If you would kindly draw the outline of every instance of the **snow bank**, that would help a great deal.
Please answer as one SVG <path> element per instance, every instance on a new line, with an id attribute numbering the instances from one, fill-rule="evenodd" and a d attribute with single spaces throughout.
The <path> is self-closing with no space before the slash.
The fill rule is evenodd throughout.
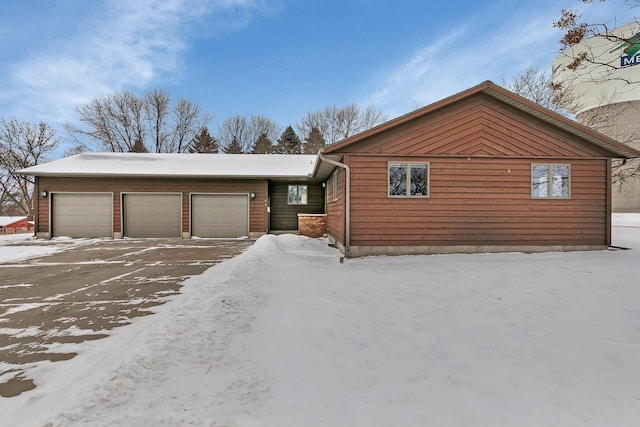
<path id="1" fill-rule="evenodd" d="M 636 213 L 612 213 L 612 226 L 625 226 L 640 227 L 640 214 Z"/>
<path id="2" fill-rule="evenodd" d="M 31 373 L 39 387 L 20 396 L 3 400 L 3 421 L 10 425 L 101 425 L 172 426 L 176 425 L 259 426 L 517 425 L 526 426 L 634 425 L 640 417 L 639 393 L 640 313 L 637 307 L 640 289 L 630 274 L 639 261 L 640 228 L 614 229 L 614 241 L 622 234 L 633 250 L 568 253 L 375 257 L 339 262 L 339 254 L 323 241 L 288 235 L 263 237 L 245 253 L 187 281 L 182 294 L 157 309 L 156 315 L 136 319 L 132 325 L 116 329 L 108 339 L 85 342 L 78 346 L 79 356 L 69 361 L 43 365 Z"/>

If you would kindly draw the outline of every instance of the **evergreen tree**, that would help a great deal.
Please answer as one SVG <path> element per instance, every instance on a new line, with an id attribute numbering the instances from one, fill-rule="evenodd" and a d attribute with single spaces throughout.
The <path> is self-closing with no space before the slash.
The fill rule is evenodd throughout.
<path id="1" fill-rule="evenodd" d="M 129 152 L 134 153 L 148 153 L 148 151 L 140 137 L 138 137 L 135 141 Z"/>
<path id="2" fill-rule="evenodd" d="M 318 128 L 314 126 L 310 131 L 305 141 L 304 148 L 304 154 L 317 154 L 321 149 L 325 147 L 325 140 Z"/>
<path id="3" fill-rule="evenodd" d="M 262 133 L 254 145 L 252 152 L 252 154 L 269 154 L 273 153 L 274 149 L 273 143 L 269 138 L 266 133 Z"/>
<path id="4" fill-rule="evenodd" d="M 237 139 L 234 138 L 230 144 L 223 149 L 224 153 L 227 154 L 242 154 L 243 152 L 242 148 L 239 143 Z"/>
<path id="5" fill-rule="evenodd" d="M 285 130 L 282 135 L 279 139 L 274 152 L 277 154 L 301 154 L 302 150 L 302 145 L 300 139 L 291 126 L 288 126 Z"/>
<path id="6" fill-rule="evenodd" d="M 213 153 L 217 154 L 219 151 L 219 145 L 216 139 L 212 137 L 209 133 L 208 129 L 205 125 L 201 130 L 199 134 L 195 136 L 191 142 L 188 147 L 188 153 Z"/>

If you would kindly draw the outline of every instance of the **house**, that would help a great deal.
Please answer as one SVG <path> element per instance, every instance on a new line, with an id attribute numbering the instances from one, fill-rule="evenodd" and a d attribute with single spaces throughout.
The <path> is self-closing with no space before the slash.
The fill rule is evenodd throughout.
<path id="1" fill-rule="evenodd" d="M 0 216 L 0 235 L 7 234 L 21 233 L 25 233 L 33 231 L 33 224 L 29 222 L 26 216 Z"/>
<path id="2" fill-rule="evenodd" d="M 611 244 L 611 158 L 627 159 L 640 156 L 640 152 L 520 97 L 490 82 L 486 82 L 474 87 L 327 147 L 321 155 L 316 171 L 332 169 L 327 182 L 328 193 L 327 210 L 329 235 L 347 255 L 471 252 L 574 250 L 602 249 Z"/>
<path id="3" fill-rule="evenodd" d="M 383 254 L 603 249 L 611 244 L 611 160 L 639 157 L 640 152 L 530 102 L 488 81 L 475 87 L 327 147 L 316 156 L 296 155 L 251 155 L 87 153 L 21 170 L 36 177 L 36 235 L 43 237 L 66 235 L 74 237 L 254 237 L 271 232 L 295 232 L 316 235 L 325 233 L 348 256 Z"/>

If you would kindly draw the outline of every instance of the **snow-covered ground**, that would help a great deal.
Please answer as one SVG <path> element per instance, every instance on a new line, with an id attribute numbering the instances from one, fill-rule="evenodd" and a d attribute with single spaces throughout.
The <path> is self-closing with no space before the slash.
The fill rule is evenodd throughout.
<path id="1" fill-rule="evenodd" d="M 0 236 L 0 262 L 18 261 L 35 257 L 47 255 L 53 253 L 59 249 L 52 246 L 39 246 L 33 245 L 29 246 L 25 245 L 17 246 L 6 246 L 10 243 L 24 243 L 28 241 L 28 239 L 32 239 L 30 234 L 13 234 L 9 235 L 4 235 Z"/>
<path id="2" fill-rule="evenodd" d="M 339 254 L 323 241 L 288 235 L 263 237 L 245 253 L 185 282 L 182 294 L 156 309 L 157 314 L 135 319 L 132 325 L 116 329 L 109 338 L 75 345 L 79 355 L 70 361 L 40 364 L 29 371 L 38 388 L 17 397 L 0 400 L 3 425 L 50 426 L 85 425 L 118 426 L 206 425 L 213 426 L 593 426 L 633 426 L 640 420 L 640 288 L 635 269 L 640 261 L 640 215 L 616 215 L 612 244 L 632 250 L 561 253 L 372 257 L 339 262 Z"/>

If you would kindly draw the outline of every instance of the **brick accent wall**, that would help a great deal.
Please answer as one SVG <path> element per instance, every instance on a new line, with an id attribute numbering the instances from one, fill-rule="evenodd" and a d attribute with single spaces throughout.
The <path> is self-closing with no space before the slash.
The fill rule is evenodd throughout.
<path id="1" fill-rule="evenodd" d="M 313 238 L 317 238 L 322 237 L 327 234 L 327 214 L 306 215 L 308 214 L 298 214 L 298 234 L 306 236 Z"/>

